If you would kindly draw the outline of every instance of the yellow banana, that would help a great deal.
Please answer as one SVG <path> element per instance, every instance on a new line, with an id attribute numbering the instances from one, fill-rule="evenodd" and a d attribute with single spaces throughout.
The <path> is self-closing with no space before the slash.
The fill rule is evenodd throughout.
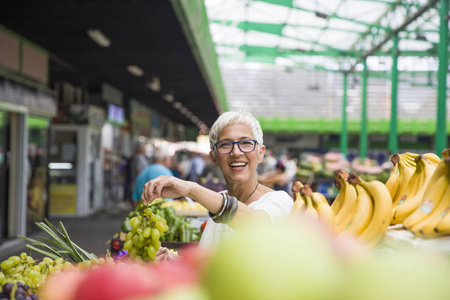
<path id="1" fill-rule="evenodd" d="M 355 188 L 346 180 L 348 177 L 348 173 L 340 169 L 336 175 L 341 185 L 340 193 L 343 193 L 341 197 L 342 197 L 342 206 L 336 215 L 335 219 L 336 221 L 336 226 L 340 226 L 344 219 L 349 217 L 352 212 L 354 205 L 355 205 L 357 196 Z"/>
<path id="2" fill-rule="evenodd" d="M 355 178 L 355 174 L 350 174 L 349 178 L 349 182 L 354 185 L 357 193 L 357 208 L 352 221 L 346 229 L 346 231 L 358 236 L 363 232 L 370 222 L 372 218 L 373 212 L 373 199 L 362 186 L 357 184 L 357 178 Z"/>
<path id="3" fill-rule="evenodd" d="M 332 228 L 334 228 L 335 224 L 335 216 L 329 204 L 324 195 L 318 192 L 314 192 L 312 195 L 311 199 L 312 199 L 315 205 L 317 212 L 318 212 L 319 220 L 327 224 Z"/>
<path id="4" fill-rule="evenodd" d="M 435 170 L 423 195 L 421 202 L 415 211 L 408 216 L 408 217 L 404 219 L 403 224 L 404 227 L 409 230 L 416 224 L 425 219 L 434 209 L 437 206 L 450 182 L 450 175 L 449 177 L 450 169 L 450 158 L 445 158 L 438 164 Z"/>
<path id="5" fill-rule="evenodd" d="M 343 193 L 344 195 L 344 191 L 343 189 L 341 194 L 341 188 L 342 190 L 343 186 L 341 182 L 341 176 L 346 181 L 348 177 L 348 173 L 341 169 L 335 173 L 335 186 L 339 191 L 338 195 L 336 197 L 331 206 L 333 211 L 336 216 L 342 207 L 344 200 Z"/>
<path id="6" fill-rule="evenodd" d="M 441 160 L 441 158 L 437 155 L 435 153 L 431 153 L 432 152 L 428 153 L 421 154 L 424 156 L 428 159 L 436 164 L 438 164 Z"/>
<path id="7" fill-rule="evenodd" d="M 399 187 L 397 192 L 394 198 L 392 198 L 393 202 L 393 206 L 394 208 L 405 194 L 406 193 L 408 184 L 411 178 L 413 173 L 414 173 L 415 167 L 409 167 L 405 164 L 404 160 L 400 159 L 401 156 L 397 154 L 398 155 L 394 155 L 394 160 L 398 164 L 399 172 Z"/>
<path id="8" fill-rule="evenodd" d="M 415 158 L 419 155 L 415 153 L 406 152 L 404 153 L 398 154 L 400 159 L 404 165 L 409 166 L 407 167 L 415 168 Z"/>
<path id="9" fill-rule="evenodd" d="M 343 218 L 340 222 L 335 224 L 335 227 L 336 231 L 340 232 L 346 230 L 348 226 L 352 223 L 354 217 L 357 210 L 357 203 L 355 199 L 355 202 L 349 213 L 345 216 Z"/>
<path id="10" fill-rule="evenodd" d="M 450 207 L 446 207 L 448 208 L 442 213 L 442 217 L 440 219 L 438 223 L 434 229 L 437 235 L 441 236 L 442 235 L 449 235 L 450 233 L 450 213 L 448 213 Z"/>
<path id="11" fill-rule="evenodd" d="M 337 195 L 336 196 L 331 205 L 333 212 L 336 216 L 337 213 L 340 209 L 342 205 L 342 198 L 343 198 L 341 193 L 339 192 Z M 335 185 L 338 189 L 340 191 L 341 188 L 340 185 L 340 183 L 336 184 L 335 182 Z M 337 179 L 336 181 L 338 182 Z"/>
<path id="12" fill-rule="evenodd" d="M 388 226 L 389 226 L 392 215 L 392 201 L 390 194 L 388 190 L 383 183 L 377 180 L 374 180 L 369 182 L 359 181 L 357 184 L 361 185 L 373 199 L 373 215 L 371 221 L 365 229 L 360 236 L 361 241 L 365 242 L 368 246 L 374 246 L 383 238 Z"/>
<path id="13" fill-rule="evenodd" d="M 311 198 L 312 194 L 312 190 L 308 184 L 305 184 L 300 190 L 300 194 L 304 197 L 305 201 L 305 209 L 303 212 L 314 220 L 318 220 L 319 216 L 317 211 L 314 206 Z"/>
<path id="14" fill-rule="evenodd" d="M 393 169 L 388 179 L 385 184 L 388 189 L 390 193 L 392 198 L 394 198 L 399 188 L 400 183 L 400 179 L 399 174 L 398 164 L 395 164 Z"/>
<path id="15" fill-rule="evenodd" d="M 416 169 L 408 185 L 407 190 L 404 196 L 393 209 L 393 216 L 390 224 L 401 224 L 407 216 L 409 216 L 420 204 L 427 187 L 431 179 L 436 168 L 436 163 L 429 160 L 424 156 L 420 155 L 416 157 Z"/>
<path id="16" fill-rule="evenodd" d="M 315 195 L 316 200 L 319 200 L 324 203 L 329 205 L 329 203 L 327 199 L 322 193 L 318 192 L 313 192 L 314 197 Z"/>
<path id="17" fill-rule="evenodd" d="M 300 191 L 300 190 L 303 186 L 303 184 L 299 181 L 295 181 L 291 188 L 292 192 L 294 192 L 296 197 L 295 200 L 295 201 L 291 210 L 289 216 L 296 215 L 299 213 L 304 206 L 305 204 L 305 199 L 301 196 Z"/>
<path id="18" fill-rule="evenodd" d="M 412 227 L 410 230 L 412 232 L 417 236 L 429 238 L 434 237 L 439 234 L 434 230 L 439 223 L 442 219 L 447 213 L 450 208 L 450 185 L 448 185 L 441 199 L 434 210 L 423 220 Z"/>

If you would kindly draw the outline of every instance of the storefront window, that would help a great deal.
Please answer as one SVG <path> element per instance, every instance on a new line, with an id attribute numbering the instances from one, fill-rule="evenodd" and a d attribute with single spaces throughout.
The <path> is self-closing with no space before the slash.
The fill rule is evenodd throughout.
<path id="1" fill-rule="evenodd" d="M 7 236 L 8 198 L 8 184 L 9 172 L 8 163 L 9 139 L 9 126 L 8 115 L 5 111 L 0 111 L 0 245 L 4 241 Z"/>
<path id="2" fill-rule="evenodd" d="M 43 221 L 48 213 L 48 154 L 49 132 L 49 120 L 45 118 L 33 117 L 29 116 L 28 119 L 28 129 L 29 133 L 28 144 L 28 160 L 26 163 L 25 173 L 27 181 L 27 234 L 36 230 L 39 228 L 35 224 L 35 222 Z"/>

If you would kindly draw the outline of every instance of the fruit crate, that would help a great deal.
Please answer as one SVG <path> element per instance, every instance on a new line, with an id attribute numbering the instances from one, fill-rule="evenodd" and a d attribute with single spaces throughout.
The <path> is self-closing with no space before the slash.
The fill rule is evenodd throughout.
<path id="1" fill-rule="evenodd" d="M 111 239 L 110 248 L 111 255 L 115 256 L 115 255 L 119 254 L 120 251 L 123 251 L 123 246 L 125 242 L 126 234 L 122 233 L 118 236 L 116 236 Z M 161 246 L 166 248 L 175 250 L 180 249 L 187 246 L 194 246 L 194 247 L 198 246 L 198 242 L 180 242 L 172 241 L 174 242 L 165 241 L 161 241 Z"/>

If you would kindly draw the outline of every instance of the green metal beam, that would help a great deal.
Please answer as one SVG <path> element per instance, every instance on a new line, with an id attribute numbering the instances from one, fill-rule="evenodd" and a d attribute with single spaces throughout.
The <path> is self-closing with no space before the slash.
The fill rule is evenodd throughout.
<path id="1" fill-rule="evenodd" d="M 347 158 L 348 143 L 347 122 L 347 99 L 348 75 L 347 73 L 343 73 L 343 95 L 342 102 L 343 100 L 342 107 L 342 128 L 340 136 L 340 151 L 344 158 Z"/>
<path id="2" fill-rule="evenodd" d="M 421 16 L 424 13 L 431 7 L 435 6 L 436 4 L 439 0 L 429 0 L 428 3 L 419 8 L 416 13 L 408 18 L 399 26 L 387 34 L 382 41 L 373 46 L 371 49 L 366 52 L 359 58 L 358 58 L 356 63 L 351 67 L 349 71 L 354 71 L 355 67 L 359 63 L 364 59 L 371 55 L 377 51 L 392 38 L 392 36 L 397 34 L 404 29 L 415 20 Z"/>
<path id="3" fill-rule="evenodd" d="M 398 47 L 399 39 L 398 35 L 394 35 L 393 38 L 392 56 L 391 87 L 391 109 L 390 124 L 389 139 L 388 148 L 391 153 L 398 153 L 398 147 L 397 124 L 397 111 L 398 77 Z"/>
<path id="4" fill-rule="evenodd" d="M 228 106 L 225 89 L 218 64 L 218 60 L 214 45 L 209 28 L 209 22 L 206 13 L 206 9 L 202 0 L 172 0 L 171 3 L 184 32 L 186 38 L 213 99 L 215 105 L 219 114 L 228 110 Z"/>
<path id="5" fill-rule="evenodd" d="M 288 36 L 284 35 L 282 31 L 285 26 L 284 24 L 259 23 L 257 22 L 240 22 L 236 25 L 233 21 L 226 21 L 219 24 L 228 26 L 232 26 L 243 30 L 244 31 L 254 31 L 261 32 L 269 34 L 273 34 L 279 36 L 291 39 L 297 41 L 323 47 L 329 51 L 336 54 L 341 55 L 345 55 L 346 51 L 345 50 L 336 48 L 326 44 L 315 41 Z M 298 49 L 294 51 L 299 51 Z"/>
<path id="6" fill-rule="evenodd" d="M 446 124 L 446 115 L 447 111 L 446 106 L 447 79 L 448 67 L 448 45 L 449 41 L 448 34 L 448 24 L 449 0 L 440 0 L 440 41 L 438 51 L 439 66 L 438 71 L 437 115 L 435 147 L 435 152 L 440 153 L 443 149 L 447 148 L 447 140 L 445 124 Z"/>
<path id="7" fill-rule="evenodd" d="M 259 121 L 264 132 L 277 133 L 291 133 L 295 134 L 310 133 L 334 134 L 339 135 L 342 131 L 342 118 L 335 118 L 321 117 L 317 118 L 297 117 L 275 117 L 255 116 Z M 402 119 L 398 118 L 398 135 L 416 135 L 433 136 L 436 132 L 436 119 Z M 367 134 L 388 135 L 390 130 L 390 119 L 369 119 L 367 122 Z M 347 119 L 347 134 L 360 134 L 361 130 L 361 119 Z M 450 131 L 450 122 L 447 120 L 446 127 L 447 131 Z"/>
<path id="8" fill-rule="evenodd" d="M 328 19 L 337 19 L 346 21 L 351 22 L 357 24 L 366 26 L 370 28 L 377 28 L 382 29 L 388 32 L 391 29 L 388 27 L 384 27 L 378 24 L 374 24 L 365 22 L 350 18 L 343 17 L 336 14 L 334 14 L 328 15 L 324 14 L 324 17 Z M 317 11 L 308 9 L 293 5 L 292 1 L 286 0 L 287 1 L 269 0 L 253 0 L 255 1 L 264 2 L 287 7 L 294 9 L 311 13 L 316 14 L 319 12 Z"/>
<path id="9" fill-rule="evenodd" d="M 247 45 L 217 44 L 217 46 L 233 48 L 239 49 L 240 51 L 249 52 L 256 55 L 257 54 L 261 56 L 268 55 L 274 56 L 274 58 L 279 57 L 283 57 L 287 58 L 290 56 L 324 56 L 337 58 L 345 56 L 347 57 L 358 58 L 363 53 L 355 52 L 348 52 L 344 50 L 335 49 L 331 49 L 322 51 L 314 50 L 308 50 L 273 47 Z M 429 57 L 435 57 L 436 55 L 433 48 L 430 50 L 424 51 L 406 50 L 399 53 L 402 56 Z M 371 55 L 374 56 L 390 56 L 391 52 L 384 51 L 378 50 Z M 226 55 L 222 56 L 226 58 Z"/>
<path id="10" fill-rule="evenodd" d="M 361 108 L 361 129 L 359 143 L 359 158 L 363 159 L 367 157 L 368 147 L 368 142 L 367 119 L 367 94 L 368 80 L 367 63 L 365 58 L 363 61 L 363 71 L 361 72 L 362 80 L 362 92 L 361 99 L 362 103 Z"/>

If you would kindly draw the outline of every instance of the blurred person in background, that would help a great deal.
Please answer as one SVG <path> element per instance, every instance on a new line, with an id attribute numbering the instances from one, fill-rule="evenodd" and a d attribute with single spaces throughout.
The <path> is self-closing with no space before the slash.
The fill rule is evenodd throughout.
<path id="1" fill-rule="evenodd" d="M 191 164 L 192 164 L 189 156 L 190 156 L 188 152 L 184 152 L 180 154 L 179 169 L 180 171 L 181 179 L 188 180 L 189 172 L 190 174 Z"/>
<path id="2" fill-rule="evenodd" d="M 295 159 L 294 160 L 290 154 L 286 154 L 283 159 L 283 162 L 285 167 L 286 173 L 289 178 L 289 180 L 294 180 L 296 176 L 297 170 L 297 163 Z"/>
<path id="3" fill-rule="evenodd" d="M 289 195 L 291 192 L 291 179 L 287 172 L 286 173 L 286 168 L 282 160 L 278 160 L 274 171 L 258 176 L 259 182 L 268 186 L 272 187 L 272 189 L 287 192 Z"/>
<path id="4" fill-rule="evenodd" d="M 268 173 L 275 171 L 276 166 L 277 162 L 277 158 L 274 153 L 272 149 L 266 149 L 265 156 L 262 163 L 260 165 L 258 169 L 259 173 L 259 174 L 263 174 Z"/>
<path id="5" fill-rule="evenodd" d="M 197 201 L 209 211 L 209 217 L 200 242 L 200 247 L 213 247 L 219 244 L 225 236 L 233 233 L 239 226 L 242 221 L 250 220 L 264 224 L 271 224 L 276 221 L 287 217 L 293 205 L 293 201 L 289 194 L 283 191 L 276 191 L 258 182 L 256 169 L 263 159 L 266 148 L 263 143 L 263 134 L 259 122 L 249 113 L 242 110 L 234 110 L 222 114 L 212 126 L 209 134 L 210 150 L 209 154 L 212 161 L 221 171 L 226 182 L 227 190 L 216 192 L 206 188 L 195 182 L 181 180 L 172 176 L 161 176 L 145 184 L 141 199 L 144 204 L 150 203 L 155 199 L 161 197 L 168 198 L 186 196 Z"/>
<path id="6" fill-rule="evenodd" d="M 130 171 L 129 187 L 131 195 L 133 193 L 137 176 L 149 165 L 149 161 L 146 155 L 146 149 L 145 145 L 139 143 L 135 146 L 135 150 L 134 155 L 131 159 L 130 164 L 130 168 L 129 173 Z M 133 201 L 131 201 L 134 207 Z"/>
<path id="7" fill-rule="evenodd" d="M 193 152 L 192 154 L 191 165 L 190 171 L 188 179 L 191 181 L 199 183 L 203 171 L 205 167 L 206 163 L 204 159 L 201 154 L 202 153 L 197 153 Z"/>
<path id="8" fill-rule="evenodd" d="M 160 149 L 156 149 L 152 163 L 142 170 L 136 178 L 135 186 L 133 190 L 132 196 L 133 210 L 135 210 L 141 198 L 141 194 L 144 188 L 145 183 L 159 176 L 164 175 L 174 177 L 171 168 L 173 165 L 173 159 L 168 153 L 167 149 L 162 148 Z"/>

